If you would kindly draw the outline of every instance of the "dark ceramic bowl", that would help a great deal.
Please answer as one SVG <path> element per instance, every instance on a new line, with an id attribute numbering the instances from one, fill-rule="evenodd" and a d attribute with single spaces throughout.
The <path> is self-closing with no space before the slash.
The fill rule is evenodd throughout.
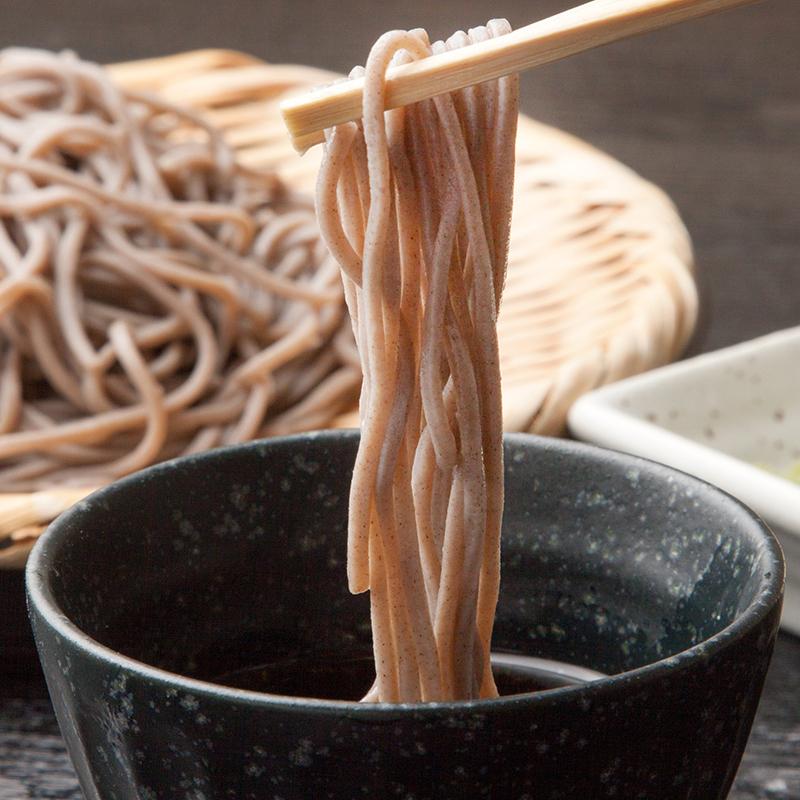
<path id="1" fill-rule="evenodd" d="M 691 477 L 647 461 L 567 442 L 512 435 L 506 442 L 506 505 L 503 538 L 503 578 L 493 648 L 591 667 L 611 676 L 589 683 L 471 703 L 387 706 L 261 693 L 220 684 L 265 685 L 344 695 L 365 690 L 370 677 L 356 666 L 369 649 L 368 599 L 347 594 L 344 565 L 347 495 L 358 438 L 353 433 L 327 432 L 231 448 L 155 466 L 97 493 L 61 517 L 41 539 L 28 563 L 27 582 L 34 631 L 59 721 L 88 800 L 399 798 L 527 798 L 717 800 L 728 792 L 751 726 L 778 626 L 784 570 L 778 545 L 761 521 L 734 499 Z"/>

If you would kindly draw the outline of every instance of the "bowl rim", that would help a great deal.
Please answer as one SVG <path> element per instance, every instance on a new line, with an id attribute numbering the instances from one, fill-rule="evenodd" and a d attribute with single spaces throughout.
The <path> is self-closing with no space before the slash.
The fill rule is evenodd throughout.
<path id="1" fill-rule="evenodd" d="M 607 694 L 630 684 L 640 684 L 687 668 L 698 659 L 706 659 L 758 626 L 781 603 L 785 576 L 785 566 L 779 543 L 764 521 L 740 501 L 726 492 L 696 477 L 648 459 L 584 443 L 520 433 L 504 434 L 505 443 L 549 449 L 568 455 L 614 462 L 619 465 L 643 467 L 652 474 L 678 475 L 706 491 L 716 494 L 740 514 L 760 541 L 764 561 L 760 588 L 750 603 L 732 622 L 710 637 L 682 651 L 636 668 L 585 683 L 542 691 L 475 700 L 391 704 L 315 698 L 266 693 L 234 688 L 153 666 L 114 650 L 92 638 L 67 617 L 52 594 L 48 579 L 57 547 L 68 535 L 73 522 L 98 503 L 105 503 L 118 491 L 141 481 L 144 474 L 151 479 L 189 463 L 233 456 L 239 452 L 321 439 L 325 441 L 358 437 L 355 430 L 326 430 L 296 434 L 234 445 L 162 462 L 99 489 L 61 515 L 39 538 L 28 559 L 25 574 L 29 616 L 41 618 L 55 634 L 93 660 L 127 672 L 145 681 L 196 696 L 228 700 L 237 704 L 314 714 L 387 719 L 406 714 L 422 715 L 494 713 L 517 710 L 520 705 L 557 703 L 572 698 Z"/>

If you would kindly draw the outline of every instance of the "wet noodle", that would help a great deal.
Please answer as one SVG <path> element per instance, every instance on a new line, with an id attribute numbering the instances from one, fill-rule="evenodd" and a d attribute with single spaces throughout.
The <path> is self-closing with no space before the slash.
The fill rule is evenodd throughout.
<path id="1" fill-rule="evenodd" d="M 364 70 L 353 71 L 365 76 L 363 122 L 345 124 L 326 132 L 325 154 L 318 181 L 317 209 L 323 236 L 340 265 L 364 375 L 360 406 L 362 433 L 352 484 L 349 515 L 348 576 L 352 592 L 370 590 L 376 681 L 366 699 L 391 703 L 489 697 L 496 695 L 488 656 L 499 583 L 499 537 L 503 495 L 502 420 L 496 319 L 505 276 L 511 210 L 517 109 L 517 79 L 506 78 L 407 107 L 384 112 L 385 72 L 392 65 L 509 32 L 506 21 L 490 21 L 488 25 L 431 45 L 423 31 L 385 33 L 373 47 Z"/>

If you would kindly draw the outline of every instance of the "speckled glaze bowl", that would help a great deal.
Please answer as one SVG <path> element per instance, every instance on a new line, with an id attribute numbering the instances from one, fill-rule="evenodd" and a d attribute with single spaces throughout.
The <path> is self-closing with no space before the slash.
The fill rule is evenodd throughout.
<path id="1" fill-rule="evenodd" d="M 347 495 L 358 436 L 344 431 L 275 439 L 157 465 L 97 493 L 60 518 L 41 539 L 28 563 L 27 582 L 33 628 L 56 711 L 87 800 L 314 800 L 325 798 L 448 798 L 712 800 L 726 797 L 746 742 L 776 635 L 784 577 L 780 549 L 761 521 L 731 497 L 684 474 L 639 459 L 568 442 L 513 435 L 506 439 L 506 505 L 503 536 L 503 578 L 493 649 L 585 665 L 611 676 L 588 684 L 473 703 L 385 706 L 277 695 L 224 687 L 207 678 L 269 660 L 287 660 L 301 671 L 315 659 L 328 664 L 369 647 L 368 599 L 347 594 L 344 568 Z"/>

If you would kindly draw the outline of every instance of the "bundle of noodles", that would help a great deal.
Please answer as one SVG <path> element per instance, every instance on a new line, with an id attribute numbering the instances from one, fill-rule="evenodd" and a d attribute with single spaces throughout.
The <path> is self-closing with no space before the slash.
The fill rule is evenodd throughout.
<path id="1" fill-rule="evenodd" d="M 14 49 L 0 52 L 0 490 L 26 490 L 60 484 L 93 486 L 167 457 L 270 434 L 324 426 L 357 396 L 360 375 L 336 266 L 320 238 L 311 201 L 291 194 L 274 176 L 243 170 L 217 132 L 195 114 L 150 96 L 117 90 L 100 67 L 69 55 Z"/>
<path id="2" fill-rule="evenodd" d="M 487 26 L 430 46 L 424 31 L 391 32 L 378 39 L 361 74 L 365 78 L 363 123 L 348 123 L 326 132 L 326 150 L 318 181 L 317 207 L 322 233 L 341 266 L 364 375 L 361 399 L 362 436 L 354 473 L 350 502 L 348 576 L 352 592 L 370 591 L 376 683 L 365 699 L 392 702 L 464 699 L 496 695 L 488 654 L 499 583 L 499 534 L 503 500 L 502 423 L 496 318 L 505 274 L 511 212 L 518 88 L 513 76 L 407 107 L 384 112 L 386 67 L 508 32 L 505 21 L 490 21 Z"/>

